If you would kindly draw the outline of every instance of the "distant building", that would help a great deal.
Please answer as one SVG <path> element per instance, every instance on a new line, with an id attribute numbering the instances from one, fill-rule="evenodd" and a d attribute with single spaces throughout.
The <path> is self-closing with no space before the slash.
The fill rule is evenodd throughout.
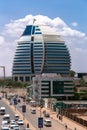
<path id="1" fill-rule="evenodd" d="M 33 88 L 33 94 L 35 99 L 37 100 L 41 98 L 56 98 L 54 97 L 58 98 L 57 97 L 61 99 L 66 99 L 64 98 L 72 97 L 74 96 L 73 91 L 74 93 L 73 87 L 74 89 L 73 78 L 67 77 L 61 77 L 60 75 L 54 74 L 43 74 L 41 75 L 36 75 L 36 77 L 33 77 L 33 86 L 32 84 Z"/>
<path id="2" fill-rule="evenodd" d="M 55 73 L 63 75 L 61 76 L 65 76 L 69 75 L 71 59 L 70 58 L 69 50 L 68 49 L 64 42 L 57 33 L 56 31 L 55 31 L 50 27 L 46 25 L 41 23 L 37 23 L 37 21 L 32 25 L 27 25 L 23 33 L 18 42 L 15 54 L 13 61 L 12 74 L 13 80 L 18 81 L 27 82 L 32 80 L 32 76 L 33 77 L 38 74 L 47 73 Z"/>
<path id="3" fill-rule="evenodd" d="M 77 73 L 77 77 L 81 79 L 82 77 L 86 83 L 87 81 L 87 73 Z"/>
<path id="4" fill-rule="evenodd" d="M 87 87 L 82 86 L 84 87 L 78 86 L 80 87 L 76 86 L 76 89 L 78 93 L 82 93 L 80 92 L 85 93 L 87 92 Z"/>

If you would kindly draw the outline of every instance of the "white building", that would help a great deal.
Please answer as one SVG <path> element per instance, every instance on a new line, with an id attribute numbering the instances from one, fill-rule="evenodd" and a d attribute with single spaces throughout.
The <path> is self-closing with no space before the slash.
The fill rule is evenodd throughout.
<path id="1" fill-rule="evenodd" d="M 69 77 L 61 77 L 60 75 L 54 74 L 44 74 L 40 75 L 36 75 L 36 77 L 33 77 L 33 92 L 34 98 L 38 100 L 38 99 L 45 98 L 56 98 L 54 97 L 58 98 L 57 97 L 61 99 L 63 99 L 67 97 L 71 97 L 74 96 L 73 93 L 74 89 L 73 91 L 74 84 L 73 83 L 73 78 Z"/>

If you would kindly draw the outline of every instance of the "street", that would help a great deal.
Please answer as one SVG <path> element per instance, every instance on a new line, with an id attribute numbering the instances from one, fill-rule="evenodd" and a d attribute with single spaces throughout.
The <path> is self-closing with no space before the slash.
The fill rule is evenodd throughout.
<path id="1" fill-rule="evenodd" d="M 38 117 L 40 117 L 40 111 L 36 109 L 36 114 L 32 114 L 30 110 L 31 108 L 31 106 L 30 105 L 26 105 L 26 113 L 23 114 L 22 111 L 22 107 L 20 107 L 20 104 L 23 104 L 23 102 L 20 103 L 19 102 L 17 106 L 16 104 L 16 111 L 18 108 L 18 112 L 19 110 L 20 112 L 23 116 L 23 117 L 25 121 L 25 118 L 31 123 L 33 127 L 35 127 L 36 130 L 38 130 L 41 128 L 38 128 Z M 65 126 L 61 124 L 57 121 L 55 121 L 55 120 L 51 118 L 52 123 L 52 127 L 49 127 L 43 126 L 43 128 L 40 129 L 46 130 L 48 129 L 49 130 L 54 130 L 52 129 L 59 130 L 57 129 L 61 130 L 65 130 Z M 11 115 L 11 118 L 13 118 L 14 113 L 10 108 L 10 104 L 9 107 L 4 103 L 2 102 L 4 101 L 0 101 L 1 102 L 0 105 L 4 106 L 3 105 L 6 107 L 6 111 Z M 14 109 L 15 111 L 15 108 Z"/>

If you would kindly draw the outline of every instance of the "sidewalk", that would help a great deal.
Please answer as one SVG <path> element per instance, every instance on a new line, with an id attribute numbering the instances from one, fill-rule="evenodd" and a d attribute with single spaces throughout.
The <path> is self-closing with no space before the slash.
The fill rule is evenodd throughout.
<path id="1" fill-rule="evenodd" d="M 68 118 L 64 116 L 63 117 L 62 122 L 61 119 L 60 121 L 58 117 L 57 119 L 57 115 L 56 112 L 51 111 L 49 108 L 42 108 L 41 110 L 42 114 L 45 109 L 47 113 L 48 112 L 50 115 L 50 117 L 62 125 L 65 126 L 65 123 L 68 127 L 67 130 L 75 130 L 76 127 L 76 130 L 87 130 L 87 127 L 81 125 Z M 3 101 L 13 110 L 15 114 L 18 113 L 21 119 L 22 117 L 23 119 L 23 115 L 16 109 L 16 111 L 13 105 L 9 105 L 9 101 L 4 98 L 3 97 Z M 36 130 L 29 121 L 28 121 L 25 117 L 24 122 L 27 127 L 27 125 L 28 123 L 31 129 L 32 130 Z M 40 107 L 36 107 L 37 110 L 40 111 Z"/>
<path id="2" fill-rule="evenodd" d="M 68 130 L 75 130 L 76 127 L 76 130 L 87 130 L 87 127 L 83 126 L 78 123 L 77 123 L 74 121 L 64 116 L 63 117 L 62 122 L 61 119 L 60 121 L 58 117 L 57 119 L 57 115 L 56 112 L 51 111 L 49 108 L 42 108 L 42 113 L 44 109 L 45 111 L 46 109 L 46 113 L 47 111 L 50 115 L 50 117 L 62 125 L 66 126 L 65 125 L 65 123 L 68 127 Z M 40 110 L 40 108 L 37 109 Z"/>

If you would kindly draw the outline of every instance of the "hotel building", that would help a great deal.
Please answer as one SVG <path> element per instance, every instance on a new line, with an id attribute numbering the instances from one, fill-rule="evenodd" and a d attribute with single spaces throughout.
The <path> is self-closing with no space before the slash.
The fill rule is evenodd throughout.
<path id="1" fill-rule="evenodd" d="M 18 81 L 26 82 L 31 81 L 34 76 L 39 74 L 46 73 L 56 73 L 61 75 L 62 76 L 66 77 L 69 75 L 70 67 L 70 56 L 69 51 L 65 43 L 57 33 L 54 29 L 44 24 L 40 23 L 39 24 L 36 20 L 32 25 L 27 25 L 23 33 L 18 41 L 17 46 L 14 57 L 13 62 L 12 74 L 13 80 Z"/>

